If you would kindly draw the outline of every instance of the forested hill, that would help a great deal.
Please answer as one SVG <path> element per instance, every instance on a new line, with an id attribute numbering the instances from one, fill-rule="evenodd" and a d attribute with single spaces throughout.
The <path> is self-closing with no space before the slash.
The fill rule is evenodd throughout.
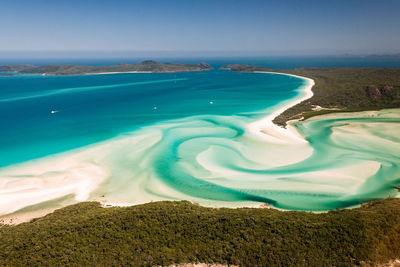
<path id="1" fill-rule="evenodd" d="M 201 207 L 187 202 L 155 202 L 137 206 L 118 208 L 102 208 L 99 203 L 89 202 L 81 203 L 58 210 L 44 217 L 14 226 L 0 226 L 0 266 L 165 266 L 175 263 L 185 263 L 194 262 L 232 264 L 243 266 L 348 266 L 388 262 L 393 259 L 400 258 L 400 199 L 389 199 L 370 203 L 360 208 L 318 213 L 247 208 L 233 209 L 222 208 L 218 209 Z"/>

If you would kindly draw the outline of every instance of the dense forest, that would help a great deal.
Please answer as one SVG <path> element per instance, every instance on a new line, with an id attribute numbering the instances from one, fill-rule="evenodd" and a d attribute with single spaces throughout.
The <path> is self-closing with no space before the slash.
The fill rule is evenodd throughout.
<path id="1" fill-rule="evenodd" d="M 60 209 L 44 217 L 14 226 L 3 225 L 0 229 L 0 266 L 58 266 L 62 265 L 83 266 L 148 266 L 195 262 L 235 264 L 241 266 L 344 266 L 369 264 L 388 261 L 400 257 L 400 199 L 388 199 L 367 204 L 360 208 L 334 211 L 319 214 L 306 212 L 243 208 L 237 209 L 222 208 L 218 209 L 201 207 L 185 201 L 177 202 L 157 202 L 129 207 L 102 208 L 99 203 L 91 202 L 82 203 Z"/>

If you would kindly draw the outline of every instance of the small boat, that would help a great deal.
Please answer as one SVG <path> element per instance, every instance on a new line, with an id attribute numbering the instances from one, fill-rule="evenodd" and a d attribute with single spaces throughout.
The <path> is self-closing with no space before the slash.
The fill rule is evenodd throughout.
<path id="1" fill-rule="evenodd" d="M 214 104 L 214 102 L 212 101 L 210 101 L 209 104 Z"/>
<path id="2" fill-rule="evenodd" d="M 57 110 L 51 110 L 50 113 L 53 114 L 57 113 L 59 111 Z"/>
<path id="3" fill-rule="evenodd" d="M 153 110 L 156 110 L 157 108 L 157 106 L 155 106 L 154 105 Z"/>

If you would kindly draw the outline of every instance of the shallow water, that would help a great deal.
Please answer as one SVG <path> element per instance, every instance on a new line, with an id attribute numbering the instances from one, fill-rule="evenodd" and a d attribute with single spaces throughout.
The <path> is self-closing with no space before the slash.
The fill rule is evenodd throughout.
<path id="1" fill-rule="evenodd" d="M 223 70 L 197 73 L 159 74 L 131 74 L 47 77 L 37 76 L 21 76 L 1 78 L 2 90 L 0 106 L 3 110 L 0 159 L 3 167 L 0 171 L 0 214 L 11 213 L 22 209 L 49 201 L 46 207 L 91 199 L 120 204 L 136 204 L 159 200 L 174 200 L 185 199 L 209 206 L 253 206 L 265 203 L 278 208 L 287 209 L 321 211 L 354 206 L 369 200 L 397 196 L 396 186 L 400 183 L 400 110 L 329 115 L 298 123 L 294 126 L 304 140 L 269 141 L 250 132 L 248 124 L 266 116 L 289 100 L 302 95 L 301 88 L 307 84 L 304 80 L 284 75 L 231 73 Z M 49 110 L 59 110 L 54 115 Z"/>

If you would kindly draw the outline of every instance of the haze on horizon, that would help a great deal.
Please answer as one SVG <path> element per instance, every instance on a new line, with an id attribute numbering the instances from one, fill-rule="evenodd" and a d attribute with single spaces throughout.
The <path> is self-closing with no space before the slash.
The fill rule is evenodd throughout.
<path id="1" fill-rule="evenodd" d="M 115 0 L 59 1 L 39 0 L 35 1 L 11 0 L 3 0 L 0 5 L 0 37 L 0 56 L 4 58 L 18 56 L 43 55 L 64 56 L 71 55 L 100 55 L 106 53 L 126 54 L 149 53 L 160 55 L 222 55 L 248 55 L 301 55 L 342 54 L 395 53 L 400 52 L 400 17 L 397 12 L 400 8 L 400 0 L 342 0 L 330 1 L 308 0 L 299 1 L 221 0 L 186 1 L 182 0 L 164 1 L 159 0 L 137 1 Z"/>

